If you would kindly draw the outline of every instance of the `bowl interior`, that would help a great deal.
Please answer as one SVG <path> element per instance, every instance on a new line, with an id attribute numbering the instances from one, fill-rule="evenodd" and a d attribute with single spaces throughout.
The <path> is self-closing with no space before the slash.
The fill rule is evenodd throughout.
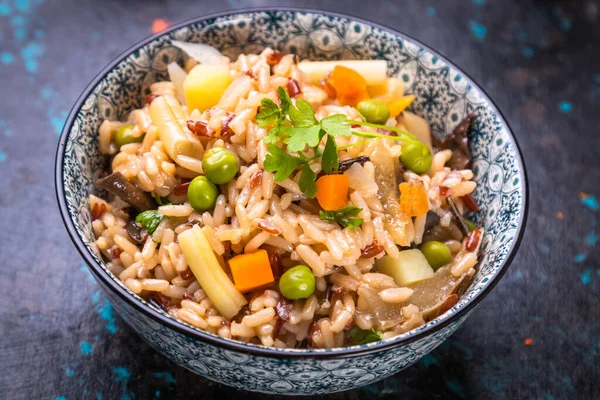
<path id="1" fill-rule="evenodd" d="M 386 59 L 390 76 L 398 76 L 404 81 L 407 91 L 417 96 L 410 109 L 430 122 L 434 135 L 443 136 L 449 133 L 468 112 L 478 116 L 470 146 L 474 159 L 475 179 L 478 183 L 475 196 L 482 209 L 473 218 L 476 223 L 484 226 L 483 256 L 471 287 L 449 312 L 425 325 L 391 340 L 395 341 L 421 333 L 450 318 L 485 291 L 503 270 L 516 247 L 525 215 L 526 190 L 525 173 L 515 141 L 506 124 L 488 98 L 464 74 L 441 57 L 412 39 L 373 25 L 347 17 L 303 11 L 284 10 L 280 11 L 253 11 L 203 19 L 175 29 L 147 41 L 107 68 L 86 91 L 69 117 L 62 139 L 64 146 L 57 161 L 59 185 L 59 197 L 64 196 L 67 225 L 74 229 L 74 239 L 81 251 L 88 252 L 96 263 L 93 268 L 100 269 L 130 295 L 131 300 L 166 315 L 131 292 L 114 276 L 107 271 L 95 245 L 87 199 L 89 194 L 97 192 L 93 184 L 106 166 L 106 159 L 98 153 L 97 131 L 103 119 L 120 119 L 141 105 L 152 82 L 167 79 L 167 64 L 184 59 L 181 51 L 170 44 L 171 39 L 210 44 L 234 60 L 240 53 L 257 53 L 267 46 L 313 60 L 346 59 Z M 200 337 L 211 335 L 198 330 Z M 172 324 L 182 324 L 173 319 Z"/>

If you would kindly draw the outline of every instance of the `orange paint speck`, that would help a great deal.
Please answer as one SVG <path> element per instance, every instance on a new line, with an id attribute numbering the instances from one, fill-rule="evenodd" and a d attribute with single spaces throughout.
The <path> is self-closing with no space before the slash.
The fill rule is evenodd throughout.
<path id="1" fill-rule="evenodd" d="M 533 343 L 533 342 L 532 338 L 527 338 L 524 340 L 524 344 L 527 346 L 531 346 Z"/>
<path id="2" fill-rule="evenodd" d="M 590 195 L 582 191 L 579 192 L 579 196 L 582 200 L 583 199 L 590 197 Z"/>
<path id="3" fill-rule="evenodd" d="M 564 215 L 561 211 L 557 211 L 556 216 L 556 218 L 561 220 L 564 219 Z"/>
<path id="4" fill-rule="evenodd" d="M 170 25 L 168 22 L 162 19 L 155 19 L 154 21 L 153 19 L 152 28 L 151 26 L 152 33 L 157 33 L 166 30 Z"/>

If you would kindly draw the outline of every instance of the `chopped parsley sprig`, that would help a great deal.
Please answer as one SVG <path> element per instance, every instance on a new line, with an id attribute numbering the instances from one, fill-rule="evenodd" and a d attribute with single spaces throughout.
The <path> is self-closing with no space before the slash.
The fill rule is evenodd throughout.
<path id="1" fill-rule="evenodd" d="M 335 140 L 335 136 L 349 136 L 353 135 L 369 139 L 382 139 L 399 140 L 406 143 L 417 142 L 414 135 L 398 128 L 359 121 L 349 120 L 344 114 L 335 114 L 318 121 L 315 116 L 313 108 L 306 100 L 298 99 L 294 105 L 289 95 L 283 87 L 278 87 L 277 91 L 280 101 L 280 107 L 270 98 L 261 99 L 261 107 L 256 119 L 258 125 L 269 130 L 263 139 L 268 151 L 264 163 L 265 169 L 269 172 L 275 173 L 275 181 L 280 182 L 286 179 L 300 167 L 299 187 L 307 197 L 314 198 L 317 190 L 316 183 L 317 176 L 311 168 L 309 163 L 320 156 L 322 169 L 327 175 L 338 170 L 338 150 Z M 357 125 L 384 129 L 395 133 L 399 136 L 389 136 L 377 133 L 352 130 L 352 125 Z M 316 156 L 311 158 L 306 157 L 304 153 L 308 148 L 312 148 Z M 324 148 L 320 150 L 319 145 L 325 136 L 327 136 Z M 287 146 L 287 151 L 277 146 L 282 142 Z"/>

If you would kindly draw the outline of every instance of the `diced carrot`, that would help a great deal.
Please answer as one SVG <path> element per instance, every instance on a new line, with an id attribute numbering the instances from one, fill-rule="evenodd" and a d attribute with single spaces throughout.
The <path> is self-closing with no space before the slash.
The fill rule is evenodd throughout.
<path id="1" fill-rule="evenodd" d="M 337 64 L 326 82 L 335 90 L 338 99 L 342 105 L 349 105 L 354 106 L 361 101 L 369 98 L 366 81 L 363 76 L 354 70 Z"/>
<path id="2" fill-rule="evenodd" d="M 330 175 L 325 175 L 319 178 L 316 182 L 317 188 L 316 197 L 320 205 L 324 210 L 333 211 L 340 209 L 347 205 L 349 185 L 349 179 L 348 175 L 342 174 L 332 174 Z"/>
<path id="3" fill-rule="evenodd" d="M 266 250 L 259 250 L 252 253 L 238 255 L 229 260 L 229 265 L 233 278 L 235 286 L 240 292 L 247 292 L 270 283 L 274 282 L 273 274 L 269 260 L 268 254 Z"/>
<path id="4" fill-rule="evenodd" d="M 394 100 L 387 103 L 388 107 L 390 111 L 390 117 L 395 118 L 403 111 L 414 101 L 415 97 L 414 95 L 406 95 L 397 100 Z"/>
<path id="5" fill-rule="evenodd" d="M 420 216 L 426 214 L 429 208 L 427 192 L 424 184 L 420 181 L 414 181 L 412 182 L 404 182 L 400 184 L 400 210 L 407 215 L 412 217 L 415 216 Z"/>

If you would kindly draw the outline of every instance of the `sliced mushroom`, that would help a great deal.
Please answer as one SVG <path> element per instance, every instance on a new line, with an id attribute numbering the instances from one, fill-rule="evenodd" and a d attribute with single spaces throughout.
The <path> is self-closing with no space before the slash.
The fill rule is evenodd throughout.
<path id="1" fill-rule="evenodd" d="M 450 149 L 453 153 L 452 157 L 446 165 L 452 169 L 458 170 L 471 168 L 472 162 L 472 157 L 468 145 L 469 137 L 471 133 L 472 124 L 477 115 L 473 113 L 467 115 L 454 129 L 451 134 L 447 135 L 442 141 L 434 136 L 433 141 L 434 146 L 439 149 Z"/>
<path id="2" fill-rule="evenodd" d="M 383 206 L 384 210 L 386 227 L 391 234 L 396 244 L 403 246 L 410 246 L 410 236 L 407 230 L 414 229 L 411 218 L 400 210 L 398 185 L 396 179 L 394 159 L 387 147 L 382 141 L 376 141 L 372 148 L 371 159 L 375 167 L 375 180 L 379 186 L 379 191 L 377 195 Z"/>
<path id="3" fill-rule="evenodd" d="M 420 282 L 413 287 L 414 291 L 413 295 L 409 299 L 410 303 L 418 306 L 422 313 L 425 320 L 433 319 L 442 314 L 453 306 L 456 302 L 460 294 L 464 293 L 476 271 L 468 272 L 459 277 L 454 277 L 450 272 L 452 264 L 449 264 L 438 269 L 432 278 Z"/>
<path id="4" fill-rule="evenodd" d="M 356 163 L 363 165 L 371 159 L 367 156 L 362 156 L 354 158 L 353 158 L 341 161 L 339 161 L 338 169 L 338 173 L 344 173 L 351 166 Z"/>
<path id="5" fill-rule="evenodd" d="M 97 186 L 120 198 L 127 203 L 135 208 L 139 211 L 145 211 L 156 208 L 157 206 L 151 195 L 138 188 L 124 177 L 120 172 L 116 172 L 100 179 L 96 182 Z"/>
<path id="6" fill-rule="evenodd" d="M 386 303 L 382 301 L 377 291 L 365 285 L 357 289 L 358 297 L 356 309 L 360 312 L 364 312 L 369 314 L 373 317 L 375 324 L 375 328 L 378 330 L 387 330 L 399 324 L 405 319 L 402 313 L 402 309 L 403 305 Z"/>

